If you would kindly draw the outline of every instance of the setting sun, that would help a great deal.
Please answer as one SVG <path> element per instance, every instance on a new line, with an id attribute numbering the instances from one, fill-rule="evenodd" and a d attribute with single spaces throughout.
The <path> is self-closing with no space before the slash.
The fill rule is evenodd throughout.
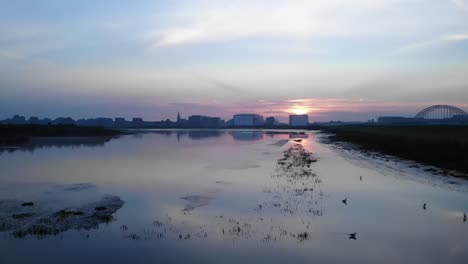
<path id="1" fill-rule="evenodd" d="M 309 111 L 309 109 L 305 107 L 301 106 L 294 106 L 293 108 L 289 109 L 289 112 L 291 112 L 297 115 L 303 115 L 308 113 Z"/>

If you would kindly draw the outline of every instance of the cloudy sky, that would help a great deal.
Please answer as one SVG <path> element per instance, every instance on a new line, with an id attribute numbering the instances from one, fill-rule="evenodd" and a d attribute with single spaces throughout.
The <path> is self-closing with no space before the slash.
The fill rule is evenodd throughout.
<path id="1" fill-rule="evenodd" d="M 178 110 L 182 115 L 195 114 L 218 115 L 226 118 L 237 112 L 250 112 L 283 117 L 292 112 L 308 111 L 313 120 L 364 120 L 381 115 L 410 115 L 431 104 L 453 104 L 468 110 L 468 0 L 239 0 L 139 0 L 91 0 L 70 1 L 60 0 L 0 0 L 0 119 L 16 114 L 45 117 L 70 116 L 75 118 L 88 117 L 143 117 L 149 120 L 174 119 Z"/>

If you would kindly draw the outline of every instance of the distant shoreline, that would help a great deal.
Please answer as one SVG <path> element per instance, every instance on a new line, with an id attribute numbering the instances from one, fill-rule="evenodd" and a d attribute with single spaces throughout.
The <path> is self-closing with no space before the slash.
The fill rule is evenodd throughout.
<path id="1" fill-rule="evenodd" d="M 363 150 L 370 151 L 375 151 L 396 156 L 400 158 L 412 160 L 423 164 L 436 166 L 446 170 L 455 170 L 468 175 L 468 127 L 464 126 L 388 126 L 366 125 L 350 125 L 345 126 L 321 128 L 321 131 L 330 134 L 329 140 L 332 142 L 346 142 L 355 144 Z"/>
<path id="2" fill-rule="evenodd" d="M 98 127 L 81 127 L 73 125 L 0 125 L 0 146 L 15 146 L 27 143 L 33 138 L 38 137 L 52 138 L 67 137 L 114 137 L 119 135 L 126 134 L 122 131 Z"/>
<path id="3" fill-rule="evenodd" d="M 400 158 L 412 160 L 427 165 L 432 165 L 448 170 L 455 170 L 468 175 L 468 126 L 393 126 L 371 125 L 349 125 L 326 127 L 309 126 L 305 127 L 225 127 L 221 128 L 179 127 L 150 128 L 146 127 L 138 128 L 119 128 L 85 127 L 73 125 L 0 125 L 0 147 L 20 147 L 29 143 L 35 138 L 49 138 L 53 139 L 78 137 L 87 138 L 95 137 L 112 138 L 122 135 L 155 131 L 177 131 L 191 130 L 220 131 L 259 130 L 303 133 L 309 131 L 319 131 L 330 134 L 329 141 L 334 142 L 346 142 L 355 144 L 361 149 L 367 151 L 375 151 L 396 156 Z"/>
<path id="4" fill-rule="evenodd" d="M 280 127 L 271 127 L 253 126 L 251 127 L 153 127 L 155 128 L 147 127 L 140 127 L 142 128 L 135 127 L 127 128 L 123 127 L 113 128 L 118 131 L 149 130 L 170 130 L 174 131 L 179 130 L 279 130 L 283 131 L 284 130 L 289 130 L 293 131 L 298 130 L 305 131 L 318 130 L 321 128 L 317 127 L 308 126 L 306 127 L 292 127 L 288 126 Z"/>

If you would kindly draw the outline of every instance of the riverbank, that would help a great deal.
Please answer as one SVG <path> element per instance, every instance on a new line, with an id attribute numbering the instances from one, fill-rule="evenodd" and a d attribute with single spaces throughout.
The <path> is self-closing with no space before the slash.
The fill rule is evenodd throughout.
<path id="1" fill-rule="evenodd" d="M 120 131 L 97 127 L 81 127 L 73 125 L 0 125 L 0 146 L 16 145 L 26 143 L 33 137 L 110 137 L 117 136 L 124 133 Z"/>
<path id="2" fill-rule="evenodd" d="M 387 126 L 365 125 L 351 125 L 349 126 L 342 126 L 322 128 L 323 132 L 332 134 L 329 138 L 332 142 L 336 142 L 340 141 L 352 143 L 358 145 L 361 149 L 371 151 L 376 151 L 415 161 L 424 164 L 437 166 L 444 169 L 452 170 L 456 170 L 468 175 L 468 127 L 464 126 Z"/>

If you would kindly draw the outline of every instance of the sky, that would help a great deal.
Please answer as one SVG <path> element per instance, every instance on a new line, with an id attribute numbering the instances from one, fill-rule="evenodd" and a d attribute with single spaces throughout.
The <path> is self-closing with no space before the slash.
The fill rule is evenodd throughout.
<path id="1" fill-rule="evenodd" d="M 64 0 L 0 0 L 0 119 L 16 114 L 44 117 L 69 116 L 75 118 L 108 117 L 142 117 L 147 120 L 175 119 L 178 111 L 184 117 L 195 114 L 230 117 L 235 113 L 257 113 L 267 116 L 275 116 L 283 120 L 291 113 L 308 113 L 313 121 L 341 120 L 348 121 L 363 121 L 383 115 L 411 116 L 427 106 L 435 104 L 450 104 L 468 110 L 468 0 L 268 0 L 99 0 L 68 1 Z"/>

